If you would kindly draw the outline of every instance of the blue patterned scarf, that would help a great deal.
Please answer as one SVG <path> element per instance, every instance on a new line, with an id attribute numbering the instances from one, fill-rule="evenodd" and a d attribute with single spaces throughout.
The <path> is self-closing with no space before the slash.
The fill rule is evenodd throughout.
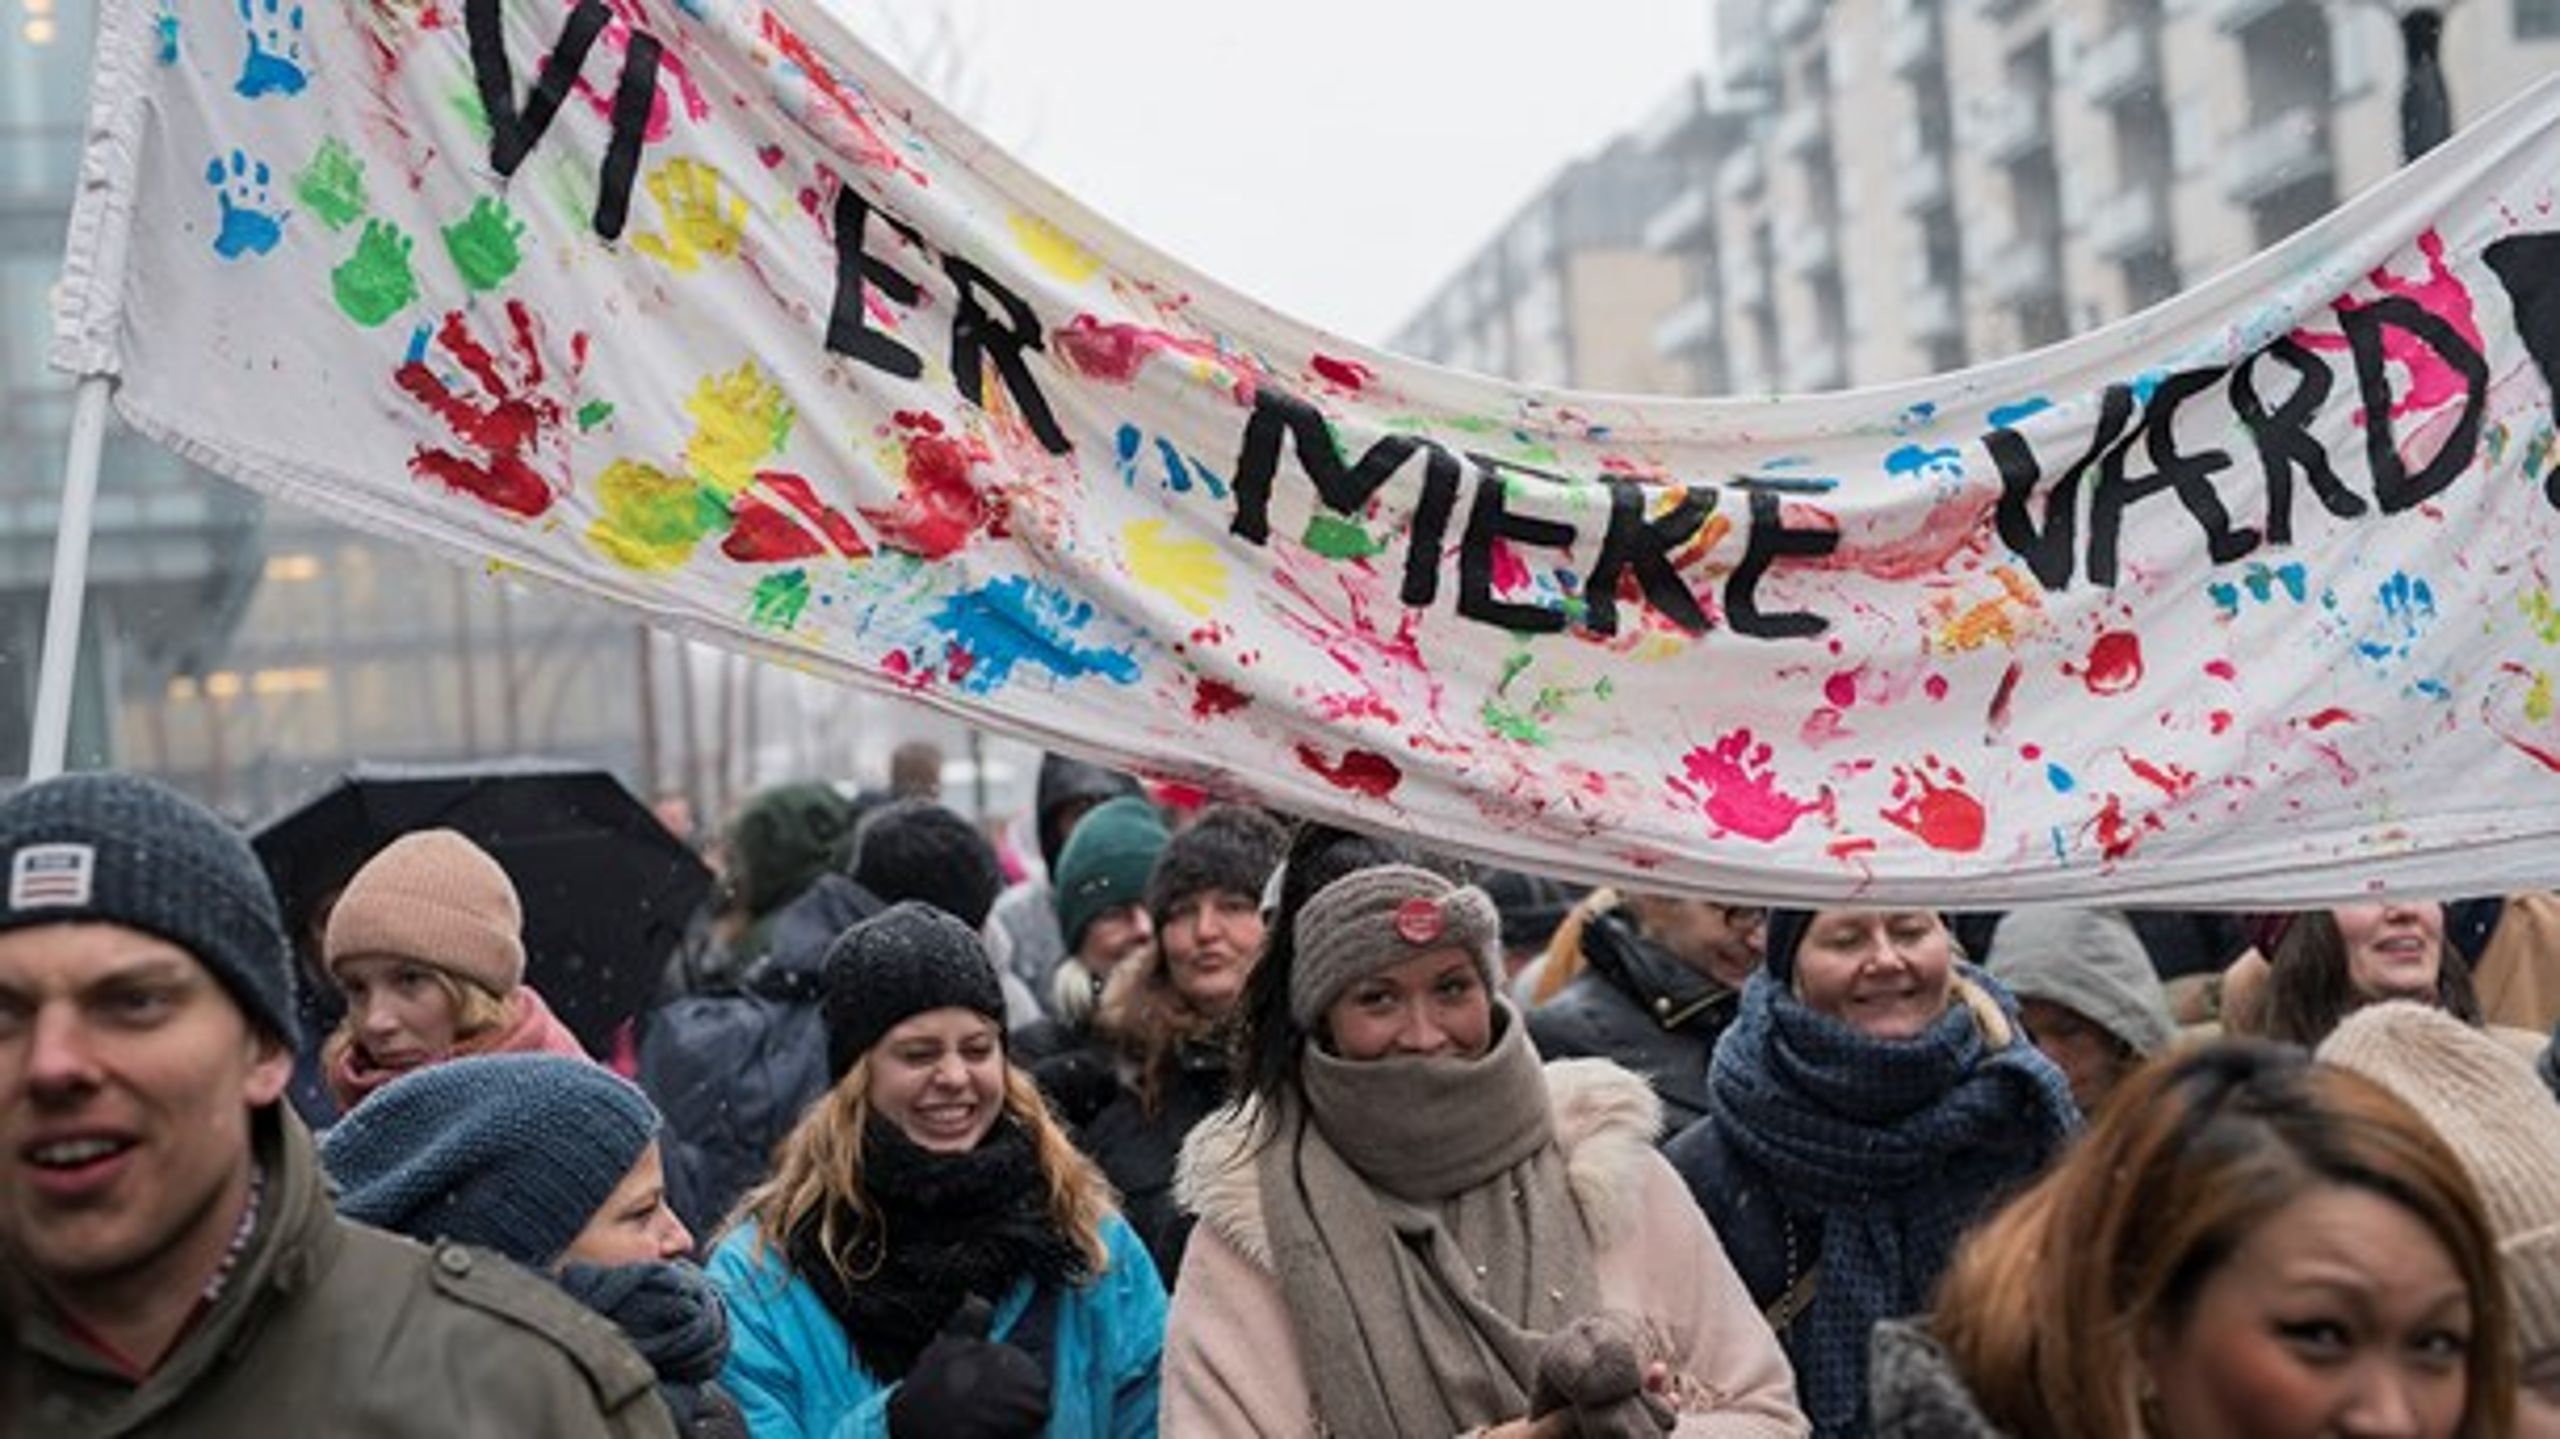
<path id="1" fill-rule="evenodd" d="M 1710 1072 L 1713 1123 L 1747 1168 L 1744 1182 L 1763 1186 L 1782 1211 L 1811 1218 L 1820 1225 L 1820 1272 L 1811 1301 L 1786 1336 L 1804 1407 L 1822 1436 L 1866 1432 L 1865 1375 L 1870 1333 L 1878 1322 L 1920 1312 L 1964 1229 L 2041 1168 L 2077 1128 L 2077 1113 L 2061 1073 L 2020 1037 L 2013 1001 L 1976 968 L 1957 965 L 1956 1001 L 1926 1032 L 1905 1041 L 1879 1041 L 1806 1006 L 1766 969 L 1746 984 L 1737 1019 L 1717 1047 Z"/>

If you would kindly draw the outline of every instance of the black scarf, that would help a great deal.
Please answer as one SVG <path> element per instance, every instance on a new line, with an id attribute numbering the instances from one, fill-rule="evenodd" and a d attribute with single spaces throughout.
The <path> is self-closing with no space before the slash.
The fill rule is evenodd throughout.
<path id="1" fill-rule="evenodd" d="M 846 1266 L 856 1278 L 848 1288 L 821 1250 L 814 1216 L 795 1229 L 787 1242 L 792 1267 L 811 1285 L 850 1337 L 857 1363 L 886 1383 L 904 1379 L 918 1356 L 969 1293 L 997 1301 L 1019 1277 L 1050 1285 L 1081 1281 L 1088 1269 L 1082 1251 L 1053 1225 L 1047 1208 L 1047 1186 L 1028 1133 L 1008 1115 L 969 1153 L 954 1155 L 923 1150 L 890 1124 L 875 1122 L 864 1131 L 863 1188 L 881 1217 L 881 1232 L 856 1241 Z"/>

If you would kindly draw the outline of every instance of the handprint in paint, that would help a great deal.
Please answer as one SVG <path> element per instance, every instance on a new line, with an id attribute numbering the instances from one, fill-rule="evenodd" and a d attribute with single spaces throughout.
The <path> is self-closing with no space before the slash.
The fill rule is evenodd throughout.
<path id="1" fill-rule="evenodd" d="M 255 98 L 268 94 L 297 95 L 306 87 L 308 77 L 304 62 L 304 11 L 298 3 L 285 10 L 282 0 L 239 0 L 238 10 L 247 32 L 247 51 L 235 90 L 243 98 Z"/>
<path id="2" fill-rule="evenodd" d="M 722 176 L 716 168 L 688 158 L 677 158 L 650 172 L 644 184 L 663 212 L 664 233 L 642 233 L 635 238 L 636 247 L 676 272 L 692 272 L 700 267 L 705 257 L 724 260 L 738 253 L 747 211 L 745 199 L 733 193 L 724 193 Z"/>
<path id="3" fill-rule="evenodd" d="M 378 219 L 368 221 L 351 256 L 331 272 L 333 294 L 342 311 L 358 324 L 368 328 L 376 327 L 418 299 L 419 289 L 410 262 L 412 239 L 392 224 Z"/>
<path id="4" fill-rule="evenodd" d="M 476 293 L 494 290 L 512 276 L 522 262 L 521 241 L 525 227 L 501 198 L 481 196 L 462 220 L 441 230 L 449 257 L 468 287 Z"/>
<path id="5" fill-rule="evenodd" d="M 541 323 L 520 299 L 505 304 L 507 327 L 499 354 L 475 332 L 463 311 L 448 312 L 433 336 L 448 365 L 431 366 L 427 331 L 419 331 L 409 358 L 395 373 L 396 383 L 453 432 L 452 446 L 418 445 L 409 464 L 413 474 L 515 516 L 535 519 L 548 511 L 568 484 L 562 428 L 586 354 L 586 335 L 572 334 L 568 367 L 555 370 L 545 364 Z M 455 370 L 470 383 L 461 394 L 448 378 Z"/>
<path id="6" fill-rule="evenodd" d="M 1918 766 L 1894 765 L 1891 797 L 1897 802 L 1894 808 L 1878 812 L 1881 818 L 1916 837 L 1935 850 L 1968 854 L 1981 848 L 1988 825 L 1984 806 L 1968 789 L 1964 773 L 1929 754 Z"/>
<path id="7" fill-rule="evenodd" d="M 264 161 L 252 161 L 242 150 L 233 149 L 226 160 L 218 157 L 207 165 L 206 181 L 217 193 L 220 209 L 220 224 L 214 243 L 215 252 L 226 260 L 270 253 L 280 241 L 285 212 L 275 206 L 271 188 L 272 172 Z"/>
<path id="8" fill-rule="evenodd" d="M 1826 786 L 1811 801 L 1789 794 L 1777 783 L 1772 745 L 1757 740 L 1752 730 L 1743 726 L 1723 735 L 1711 746 L 1694 747 L 1683 759 L 1684 775 L 1668 779 L 1671 790 L 1699 806 L 1719 832 L 1763 842 L 1775 841 L 1787 834 L 1804 815 L 1818 813 L 1829 819 L 1834 798 Z"/>
<path id="9" fill-rule="evenodd" d="M 307 167 L 294 178 L 294 193 L 304 206 L 332 230 L 342 230 L 362 214 L 368 204 L 362 161 L 336 136 L 326 137 Z"/>
<path id="10" fill-rule="evenodd" d="M 2414 578 L 2396 570 L 2377 588 L 2378 614 L 2363 638 L 2357 642 L 2357 654 L 2365 661 L 2383 670 L 2408 657 L 2438 616 L 2431 585 L 2423 578 Z"/>

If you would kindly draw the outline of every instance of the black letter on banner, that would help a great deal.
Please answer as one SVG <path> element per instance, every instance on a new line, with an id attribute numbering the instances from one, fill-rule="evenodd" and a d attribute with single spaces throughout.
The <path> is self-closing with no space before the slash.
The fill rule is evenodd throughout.
<path id="1" fill-rule="evenodd" d="M 1439 549 L 1454 506 L 1459 476 L 1458 459 L 1441 446 L 1409 435 L 1383 435 L 1347 467 L 1329 421 L 1311 405 L 1275 387 L 1264 384 L 1257 391 L 1236 464 L 1233 485 L 1237 507 L 1229 532 L 1258 545 L 1269 544 L 1269 502 L 1285 434 L 1303 472 L 1312 479 L 1324 504 L 1338 514 L 1356 519 L 1379 489 L 1417 450 L 1426 455 L 1422 494 L 1415 510 L 1400 598 L 1407 607 L 1427 606 L 1436 598 Z"/>
<path id="2" fill-rule="evenodd" d="M 837 284 L 824 347 L 899 378 L 913 380 L 922 374 L 922 358 L 894 338 L 869 326 L 864 291 L 866 281 L 878 284 L 891 301 L 911 307 L 921 295 L 917 283 L 863 248 L 872 207 L 849 184 L 840 186 L 834 205 Z M 926 243 L 913 228 L 882 211 L 890 226 L 921 250 Z"/>
<path id="3" fill-rule="evenodd" d="M 594 43 L 612 17 L 603 0 L 579 0 L 544 63 L 524 110 L 518 112 L 511 63 L 505 50 L 501 0 L 468 0 L 465 17 L 470 54 L 479 96 L 491 128 L 491 165 L 501 177 L 511 177 L 546 133 L 571 90 Z M 592 228 L 604 239 L 617 239 L 623 230 L 650 111 L 655 101 L 662 46 L 655 36 L 635 29 L 627 45 L 611 112 L 609 136 Z"/>
<path id="4" fill-rule="evenodd" d="M 2365 415 L 2368 457 L 2378 509 L 2384 516 L 2404 511 L 2442 492 L 2476 457 L 2488 376 L 2485 360 L 2448 322 L 2407 297 L 2388 296 L 2338 312 L 2354 358 Z M 2465 386 L 2462 415 L 2439 451 L 2414 476 L 2408 473 L 2397 447 L 2382 331 L 2387 325 L 2423 342 L 2462 376 Z"/>
<path id="5" fill-rule="evenodd" d="M 1735 633 L 1765 639 L 1805 638 L 1825 632 L 1829 620 L 1809 612 L 1761 613 L 1753 590 L 1775 560 L 1782 556 L 1817 558 L 1835 553 L 1840 539 L 1836 530 L 1790 530 L 1784 524 L 1780 492 L 1745 477 L 1736 481 L 1737 486 L 1748 488 L 1751 521 L 1745 555 L 1739 566 L 1728 576 L 1725 600 L 1726 619 Z"/>
<path id="6" fill-rule="evenodd" d="M 2297 464 L 2326 508 L 2338 518 L 2354 518 L 2367 512 L 2366 502 L 2339 479 L 2325 450 L 2306 426 L 2328 397 L 2334 380 L 2323 360 L 2288 335 L 2244 360 L 2234 373 L 2230 395 L 2236 413 L 2250 434 L 2266 480 L 2268 542 L 2278 546 L 2291 544 L 2292 475 Z M 2254 384 L 2258 362 L 2271 357 L 2296 372 L 2299 383 L 2271 413 Z"/>
<path id="7" fill-rule="evenodd" d="M 2119 448 L 2103 462 L 2092 500 L 2086 573 L 2094 584 L 2111 587 L 2117 582 L 2119 538 L 2123 513 L 2131 504 L 2173 488 L 2183 505 L 2204 531 L 2213 563 L 2222 564 L 2238 560 L 2257 548 L 2260 538 L 2255 529 L 2234 530 L 2210 476 L 2230 465 L 2229 453 L 2215 448 L 2184 455 L 2178 451 L 2174 431 L 2176 410 L 2188 398 L 2213 386 L 2225 373 L 2219 369 L 2198 369 L 2174 373 L 2160 381 L 2147 407 L 2141 430 L 2154 474 L 2130 479 L 2123 474 L 2130 446 Z"/>
<path id="8" fill-rule="evenodd" d="M 1695 597 L 1670 560 L 1670 552 L 1696 535 L 1711 511 L 1712 503 L 1702 503 L 1694 490 L 1684 487 L 1679 500 L 1658 522 L 1646 519 L 1643 487 L 1621 476 L 1603 476 L 1611 497 L 1611 521 L 1584 591 L 1588 629 L 1603 636 L 1616 634 L 1616 598 L 1622 573 L 1632 564 L 1645 599 L 1692 636 L 1711 628 Z"/>
<path id="9" fill-rule="evenodd" d="M 2134 410 L 2131 390 L 2123 384 L 2110 384 L 2103 393 L 2098 425 L 2086 452 L 2058 475 L 2045 502 L 2045 525 L 2039 531 L 2028 506 L 2042 478 L 2042 467 L 2024 437 L 2011 427 L 1995 428 L 1984 437 L 1984 444 L 2001 475 L 2003 490 L 1995 515 L 2003 542 L 2024 561 L 2049 592 L 2067 589 L 2074 569 L 2080 484 L 2087 470 L 2119 441 Z"/>
<path id="10" fill-rule="evenodd" d="M 2487 264 L 2507 290 L 2521 341 L 2552 394 L 2555 406 L 2560 408 L 2560 232 L 2508 236 L 2489 245 L 2483 253 Z M 2560 462 L 2543 477 L 2546 501 L 2560 508 Z"/>
<path id="11" fill-rule="evenodd" d="M 1507 487 L 1501 465 L 1475 455 L 1476 487 L 1469 522 L 1460 544 L 1458 614 L 1519 633 L 1551 633 L 1563 630 L 1568 620 L 1561 610 L 1543 605 L 1515 604 L 1494 597 L 1493 553 L 1496 540 L 1507 539 L 1545 548 L 1570 549 L 1576 530 L 1568 523 L 1511 513 L 1504 507 Z"/>
<path id="12" fill-rule="evenodd" d="M 944 255 L 944 267 L 959 295 L 951 330 L 951 367 L 963 398 L 983 409 L 982 357 L 990 358 L 1036 436 L 1051 454 L 1067 454 L 1072 447 L 1024 361 L 1023 350 L 1044 348 L 1039 323 L 1025 302 L 982 269 L 955 255 Z M 991 293 L 1003 309 L 1008 323 L 997 324 L 980 297 Z"/>

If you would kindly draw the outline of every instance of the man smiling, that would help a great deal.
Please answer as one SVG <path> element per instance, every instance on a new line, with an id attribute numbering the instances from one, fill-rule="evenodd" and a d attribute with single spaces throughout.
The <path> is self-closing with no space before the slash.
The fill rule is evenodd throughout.
<path id="1" fill-rule="evenodd" d="M 473 1250 L 423 1247 L 342 1221 L 332 1211 L 308 1133 L 280 1100 L 291 1074 L 294 1026 L 289 959 L 274 899 L 253 851 L 212 813 L 152 781 L 84 774 L 43 782 L 0 801 L 0 1244 L 0 1320 L 16 1341 L 0 1354 L 0 1386 L 26 1436 L 268 1432 L 279 1421 L 313 1431 L 387 1435 L 513 1432 L 588 1436 L 671 1433 L 649 1369 L 603 1322 L 550 1286 Z"/>

